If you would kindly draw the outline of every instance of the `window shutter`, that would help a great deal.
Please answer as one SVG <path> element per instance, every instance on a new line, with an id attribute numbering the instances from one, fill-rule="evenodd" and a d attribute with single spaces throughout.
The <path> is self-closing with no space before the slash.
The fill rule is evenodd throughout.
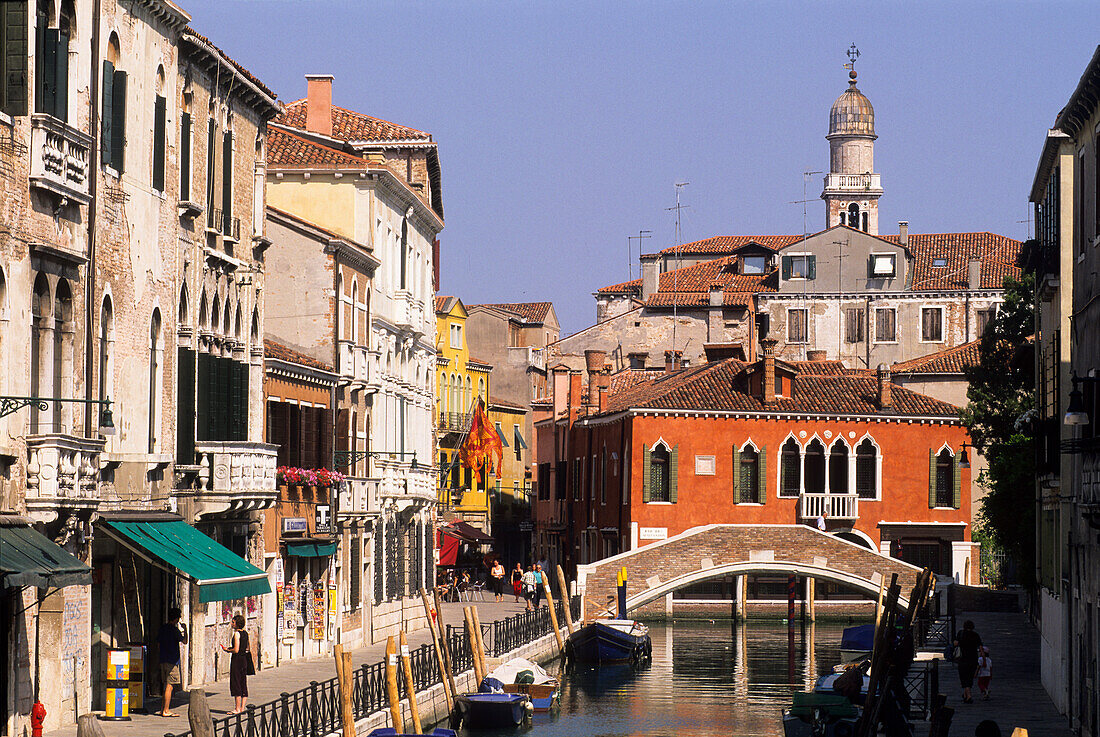
<path id="1" fill-rule="evenodd" d="M 936 456 L 934 449 L 929 449 L 929 475 L 928 504 L 929 508 L 936 508 Z"/>
<path id="2" fill-rule="evenodd" d="M 113 135 L 112 125 L 113 121 L 113 106 L 114 96 L 113 91 L 114 69 L 112 62 L 104 60 L 103 64 L 102 85 L 101 118 L 100 143 L 102 164 L 111 165 L 113 159 L 111 150 Z"/>
<path id="3" fill-rule="evenodd" d="M 758 460 L 757 497 L 756 503 L 763 504 L 766 502 L 767 492 L 767 446 L 765 445 L 758 451 Z"/>
<path id="4" fill-rule="evenodd" d="M 215 182 L 216 152 L 215 148 L 216 140 L 216 125 L 212 116 L 208 122 L 207 153 L 206 192 L 207 224 L 212 228 L 217 226 L 214 221 Z"/>
<path id="5" fill-rule="evenodd" d="M 35 49 L 35 77 L 34 81 L 35 87 L 34 93 L 35 99 L 34 112 L 45 112 L 44 101 L 45 101 L 46 71 L 45 55 L 48 20 L 45 14 L 38 12 L 35 16 L 36 20 Z"/>
<path id="6" fill-rule="evenodd" d="M 868 256 L 867 269 L 867 274 L 868 278 L 875 278 L 874 267 L 875 260 L 873 255 Z"/>
<path id="7" fill-rule="evenodd" d="M 651 476 L 651 451 L 647 448 L 643 448 L 643 502 L 647 503 L 652 501 Z"/>
<path id="8" fill-rule="evenodd" d="M 791 256 L 781 256 L 781 276 L 783 280 L 789 280 L 791 277 Z"/>
<path id="9" fill-rule="evenodd" d="M 210 439 L 211 403 L 210 392 L 212 380 L 211 371 L 213 357 L 206 353 L 199 353 L 197 357 L 196 404 L 196 434 L 198 440 L 203 441 Z"/>
<path id="10" fill-rule="evenodd" d="M 195 375 L 196 369 L 195 352 L 185 347 L 179 347 L 177 353 L 177 369 L 178 373 L 177 394 L 177 425 L 176 434 L 177 440 L 176 461 L 182 465 L 194 464 L 195 406 Z"/>
<path id="11" fill-rule="evenodd" d="M 961 469 L 959 456 L 957 453 L 953 458 L 953 474 L 952 505 L 955 509 L 959 509 L 961 505 Z"/>
<path id="12" fill-rule="evenodd" d="M 741 502 L 740 465 L 741 455 L 738 448 L 734 446 L 732 455 L 733 461 L 732 473 L 733 485 L 733 500 L 735 504 Z"/>
<path id="13" fill-rule="evenodd" d="M 68 71 L 68 57 L 69 37 L 67 33 L 60 31 L 52 31 L 54 44 L 54 64 L 52 70 L 53 74 L 54 102 L 51 112 L 55 118 L 67 123 L 67 93 Z"/>
<path id="14" fill-rule="evenodd" d="M 669 487 L 669 501 L 673 503 L 677 502 L 678 470 L 678 444 L 672 448 L 670 455 L 668 487 Z"/>
<path id="15" fill-rule="evenodd" d="M 120 175 L 124 170 L 125 125 L 127 74 L 122 71 L 113 71 L 112 94 L 111 149 L 111 165 Z"/>
<path id="16" fill-rule="evenodd" d="M 3 58 L 0 62 L 4 71 L 3 90 L 3 111 L 12 116 L 22 116 L 27 114 L 27 85 L 28 35 L 27 20 L 28 8 L 25 0 L 8 0 L 2 4 L 3 12 L 2 22 L 3 26 Z"/>
<path id="17" fill-rule="evenodd" d="M 810 255 L 806 257 L 807 259 L 807 279 L 812 280 L 816 278 L 816 255 Z"/>
<path id="18" fill-rule="evenodd" d="M 189 113 L 183 113 L 181 117 L 180 163 L 180 199 L 184 201 L 190 201 L 191 168 L 191 117 Z"/>
<path id="19" fill-rule="evenodd" d="M 315 410 L 320 414 L 319 419 L 319 448 L 318 467 L 332 468 L 333 456 L 333 419 L 331 409 L 326 407 Z"/>
<path id="20" fill-rule="evenodd" d="M 232 185 L 233 161 L 233 139 L 231 131 L 225 131 L 223 135 L 223 145 L 222 168 L 223 179 L 222 198 L 223 221 L 221 225 L 223 234 L 231 234 L 232 202 L 233 198 Z"/>
<path id="21" fill-rule="evenodd" d="M 59 30 L 45 27 L 45 16 L 39 16 L 39 36 L 38 45 L 39 53 L 36 65 L 36 74 L 39 78 L 36 85 L 38 93 L 36 100 L 36 112 L 54 115 L 56 111 L 57 99 L 57 57 L 59 42 Z"/>
<path id="22" fill-rule="evenodd" d="M 163 192 L 165 187 L 166 107 L 166 98 L 157 94 L 155 98 L 153 143 L 153 160 L 152 185 L 154 189 Z"/>

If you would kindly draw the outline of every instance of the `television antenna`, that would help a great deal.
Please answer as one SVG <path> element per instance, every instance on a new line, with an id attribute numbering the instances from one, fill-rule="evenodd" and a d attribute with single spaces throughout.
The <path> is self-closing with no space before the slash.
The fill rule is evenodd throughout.
<path id="1" fill-rule="evenodd" d="M 628 236 L 628 280 L 633 279 L 632 272 L 632 250 L 631 243 L 634 239 L 639 241 L 639 257 L 640 259 L 642 244 L 642 240 L 650 238 L 652 231 L 648 230 L 639 230 L 638 235 L 636 236 Z"/>
<path id="2" fill-rule="evenodd" d="M 818 174 L 824 173 L 823 171 L 813 170 L 806 170 L 802 172 L 803 180 L 803 199 L 796 201 L 789 201 L 788 204 L 803 204 L 803 237 L 808 237 L 807 203 L 814 200 L 809 199 L 807 193 L 807 185 L 811 176 Z"/>
<path id="3" fill-rule="evenodd" d="M 665 209 L 668 211 L 676 210 L 676 232 L 675 237 L 677 245 L 676 252 L 676 268 L 673 272 L 673 292 L 677 293 L 678 272 L 682 265 L 682 247 L 683 243 L 681 225 L 681 211 L 690 207 L 681 204 L 680 199 L 681 190 L 691 182 L 675 182 L 676 205 Z M 676 326 L 678 315 L 676 296 L 673 301 L 672 351 L 675 351 L 676 339 Z M 657 291 L 659 292 L 660 275 L 658 273 L 658 280 Z"/>

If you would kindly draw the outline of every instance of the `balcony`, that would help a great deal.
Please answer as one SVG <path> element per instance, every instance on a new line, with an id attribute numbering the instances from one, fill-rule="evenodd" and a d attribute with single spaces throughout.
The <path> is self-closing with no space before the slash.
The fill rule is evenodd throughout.
<path id="1" fill-rule="evenodd" d="M 59 196 L 85 205 L 90 202 L 88 171 L 88 162 L 92 138 L 47 114 L 33 114 L 32 118 L 31 137 L 31 157 L 30 186 L 47 190 Z"/>
<path id="2" fill-rule="evenodd" d="M 799 515 L 802 520 L 814 519 L 825 513 L 829 519 L 851 520 L 858 519 L 858 494 L 811 493 L 803 492 L 799 497 Z"/>
<path id="3" fill-rule="evenodd" d="M 441 412 L 438 412 L 438 430 L 441 432 L 463 432 L 469 427 L 471 419 L 471 413 Z"/>
<path id="4" fill-rule="evenodd" d="M 196 514 L 201 517 L 261 510 L 273 507 L 278 495 L 276 486 L 277 446 L 263 443 L 236 441 L 219 442 L 207 441 L 194 444 L 198 467 L 197 480 L 190 492 L 194 495 Z"/>
<path id="5" fill-rule="evenodd" d="M 402 509 L 412 506 L 434 505 L 438 500 L 436 481 L 437 468 L 422 466 L 412 470 L 409 463 L 398 461 L 388 461 L 376 458 L 376 476 L 367 482 L 375 482 L 374 487 L 377 501 L 382 504 L 389 502 Z"/>
<path id="6" fill-rule="evenodd" d="M 824 176 L 824 188 L 826 192 L 839 192 L 854 193 L 865 192 L 881 194 L 882 190 L 881 186 L 880 175 L 872 173 L 868 174 L 838 174 L 832 173 Z"/>
<path id="7" fill-rule="evenodd" d="M 401 289 L 396 292 L 391 303 L 393 307 L 393 319 L 398 328 L 404 331 L 410 332 L 419 338 L 424 335 L 424 303 L 415 299 L 409 291 Z"/>
<path id="8" fill-rule="evenodd" d="M 96 509 L 99 504 L 100 459 L 105 445 L 105 440 L 84 438 L 63 434 L 30 435 L 26 439 L 28 453 L 26 501 L 29 516 L 37 521 L 48 522 L 56 519 L 61 509 Z"/>

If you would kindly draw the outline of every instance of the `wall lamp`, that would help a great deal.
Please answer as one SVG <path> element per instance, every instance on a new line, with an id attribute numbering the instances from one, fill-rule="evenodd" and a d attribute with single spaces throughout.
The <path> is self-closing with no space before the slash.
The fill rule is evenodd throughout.
<path id="1" fill-rule="evenodd" d="M 967 448 L 973 448 L 973 446 L 965 442 L 961 445 L 961 449 L 959 463 L 959 468 L 968 469 L 972 466 L 967 452 Z"/>
<path id="2" fill-rule="evenodd" d="M 1069 396 L 1069 402 L 1064 419 L 1064 425 L 1087 425 L 1090 421 L 1088 410 L 1085 404 L 1084 396 L 1080 385 L 1087 382 L 1092 383 L 1100 382 L 1100 377 L 1091 376 L 1079 377 L 1075 371 L 1072 375 L 1072 389 Z"/>
<path id="3" fill-rule="evenodd" d="M 413 471 L 418 469 L 418 463 L 415 451 L 407 452 L 383 451 L 342 451 L 338 450 L 333 453 L 333 463 L 334 469 L 346 469 L 351 467 L 355 463 L 366 458 L 412 457 L 410 467 Z"/>
<path id="4" fill-rule="evenodd" d="M 41 411 L 48 411 L 50 403 L 65 403 L 96 404 L 103 405 L 100 412 L 98 429 L 99 433 L 105 436 L 113 436 L 116 430 L 111 409 L 112 400 L 86 399 L 51 397 L 0 396 L 0 418 L 9 415 L 24 407 L 31 406 Z"/>

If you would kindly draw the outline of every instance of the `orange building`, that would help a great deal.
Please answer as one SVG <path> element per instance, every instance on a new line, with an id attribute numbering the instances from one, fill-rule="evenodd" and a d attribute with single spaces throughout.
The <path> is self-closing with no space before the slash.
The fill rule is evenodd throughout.
<path id="1" fill-rule="evenodd" d="M 671 354 L 665 371 L 627 370 L 612 376 L 602 352 L 587 352 L 587 377 L 560 366 L 553 371 L 553 399 L 536 407 L 538 457 L 553 460 L 538 466 L 535 545 L 541 554 L 569 566 L 604 558 L 708 523 L 823 524 L 832 534 L 967 582 L 977 579 L 970 509 L 971 474 L 965 452 L 968 438 L 955 406 L 895 385 L 884 367 L 876 373 L 825 360 L 785 362 L 769 354 L 755 363 L 732 358 L 681 369 Z"/>

